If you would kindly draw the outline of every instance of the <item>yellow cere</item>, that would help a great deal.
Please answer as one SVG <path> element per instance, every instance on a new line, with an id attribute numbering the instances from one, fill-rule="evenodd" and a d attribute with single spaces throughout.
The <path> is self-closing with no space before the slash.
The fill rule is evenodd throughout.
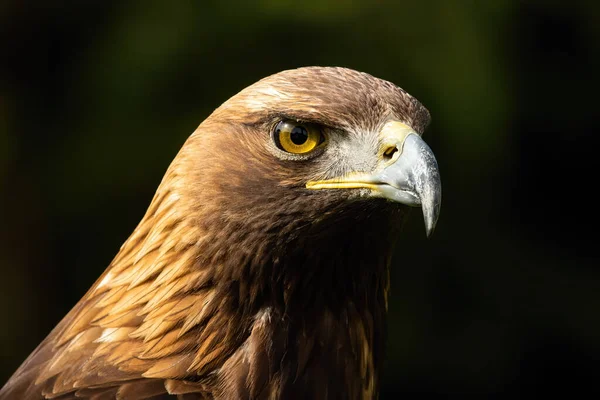
<path id="1" fill-rule="evenodd" d="M 385 166 L 396 161 L 402 152 L 404 143 L 407 137 L 415 132 L 411 127 L 399 121 L 392 120 L 387 122 L 379 133 L 380 144 L 380 148 L 377 156 L 380 162 Z M 306 183 L 306 188 L 314 190 L 319 189 L 350 189 L 361 188 L 370 189 L 375 192 L 381 192 L 382 185 L 378 178 L 371 173 L 361 172 L 351 172 L 344 176 L 326 180 L 314 181 L 310 181 Z M 386 155 L 388 157 L 395 155 L 390 159 L 385 159 Z"/>

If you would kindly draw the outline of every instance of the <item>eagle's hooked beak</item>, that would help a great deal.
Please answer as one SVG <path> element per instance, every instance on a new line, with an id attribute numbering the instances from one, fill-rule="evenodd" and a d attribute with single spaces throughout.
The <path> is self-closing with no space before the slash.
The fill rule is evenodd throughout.
<path id="1" fill-rule="evenodd" d="M 439 215 L 441 204 L 441 182 L 437 162 L 431 149 L 413 129 L 403 123 L 395 121 L 389 121 L 380 132 L 380 145 L 378 168 L 372 173 L 353 173 L 339 178 L 317 181 L 311 181 L 306 184 L 307 189 L 335 189 L 368 188 L 374 196 L 381 197 L 410 206 L 421 206 L 424 217 L 427 236 L 431 235 L 434 230 Z"/>

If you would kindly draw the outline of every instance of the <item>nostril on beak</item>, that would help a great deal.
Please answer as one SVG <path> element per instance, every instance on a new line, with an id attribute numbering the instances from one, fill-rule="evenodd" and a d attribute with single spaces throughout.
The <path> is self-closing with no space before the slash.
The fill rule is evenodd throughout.
<path id="1" fill-rule="evenodd" d="M 392 146 L 391 146 L 386 149 L 383 154 L 383 158 L 387 161 L 391 160 L 395 154 L 396 153 L 398 152 L 398 149 L 396 145 Z"/>

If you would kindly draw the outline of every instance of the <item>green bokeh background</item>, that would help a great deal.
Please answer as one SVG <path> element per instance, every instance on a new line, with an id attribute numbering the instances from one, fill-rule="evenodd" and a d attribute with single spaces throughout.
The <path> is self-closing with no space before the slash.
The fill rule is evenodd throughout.
<path id="1" fill-rule="evenodd" d="M 599 135 L 598 96 L 600 61 L 600 7 L 593 2 L 525 1 L 303 1 L 278 0 L 213 2 L 189 1 L 53 1 L 25 2 L 13 0 L 0 4 L 0 381 L 1 385 L 104 270 L 142 216 L 166 168 L 186 138 L 213 109 L 252 82 L 283 69 L 309 65 L 336 65 L 357 69 L 394 82 L 421 100 L 429 109 L 434 119 L 425 137 L 439 159 L 444 187 L 444 202 L 437 232 L 427 241 L 418 212 L 407 225 L 394 262 L 387 358 L 382 397 L 433 395 L 448 397 L 474 394 L 487 398 L 576 394 L 600 390 L 600 276 L 597 252 L 597 199 Z"/>

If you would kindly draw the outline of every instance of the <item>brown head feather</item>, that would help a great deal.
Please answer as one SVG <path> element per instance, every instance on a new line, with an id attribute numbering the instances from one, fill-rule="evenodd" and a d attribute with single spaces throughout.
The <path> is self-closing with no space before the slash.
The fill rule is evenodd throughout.
<path id="1" fill-rule="evenodd" d="M 371 398 L 377 394 L 381 364 L 388 285 L 388 262 L 404 209 L 380 199 L 363 200 L 352 191 L 307 191 L 306 181 L 331 176 L 335 159 L 294 160 L 273 156 L 269 135 L 276 121 L 286 118 L 317 123 L 344 135 L 373 135 L 389 117 L 403 121 L 421 133 L 429 121 L 429 114 L 419 102 L 391 83 L 349 69 L 317 67 L 286 71 L 262 80 L 237 94 L 208 117 L 188 140 L 168 170 L 144 218 L 99 280 L 20 368 L 0 392 L 0 399 L 85 398 L 113 398 L 134 399 L 168 395 L 201 398 Z"/>

